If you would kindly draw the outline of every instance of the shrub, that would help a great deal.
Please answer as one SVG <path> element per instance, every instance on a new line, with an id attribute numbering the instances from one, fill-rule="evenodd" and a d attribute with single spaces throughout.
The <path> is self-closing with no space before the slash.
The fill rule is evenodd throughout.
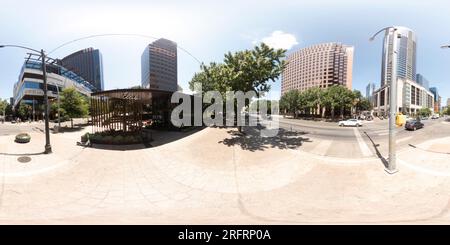
<path id="1" fill-rule="evenodd" d="M 124 140 L 124 144 L 133 144 L 134 142 L 134 137 L 130 135 L 129 135 L 125 137 Z"/>
<path id="2" fill-rule="evenodd" d="M 109 135 L 104 137 L 103 138 L 102 142 L 108 144 L 112 144 L 114 139 L 114 137 Z"/>
<path id="3" fill-rule="evenodd" d="M 91 142 L 95 143 L 99 143 L 102 139 L 102 136 L 99 134 L 89 134 L 89 139 L 90 137 Z"/>
<path id="4" fill-rule="evenodd" d="M 113 140 L 113 144 L 123 144 L 124 138 L 124 137 L 120 135 L 116 135 L 118 136 L 115 136 Z"/>
<path id="5" fill-rule="evenodd" d="M 127 144 L 134 144 L 147 142 L 151 141 L 151 136 L 144 132 L 139 133 L 133 132 L 111 131 L 105 131 L 103 132 L 98 132 L 94 134 L 90 134 L 86 133 L 85 135 L 81 136 L 83 141 L 89 139 L 92 143 L 101 144 L 112 144 L 116 145 Z"/>

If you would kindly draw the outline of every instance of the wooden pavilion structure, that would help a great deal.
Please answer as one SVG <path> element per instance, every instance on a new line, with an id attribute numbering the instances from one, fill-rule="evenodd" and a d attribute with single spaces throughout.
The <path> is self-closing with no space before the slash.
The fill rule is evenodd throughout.
<path id="1" fill-rule="evenodd" d="M 94 132 L 111 131 L 121 131 L 126 132 L 135 131 L 139 131 L 144 127 L 146 122 L 153 122 L 158 121 L 158 123 L 168 126 L 170 125 L 170 114 L 175 105 L 170 102 L 173 92 L 150 89 L 116 89 L 114 90 L 103 91 L 91 93 L 91 106 L 92 126 Z"/>

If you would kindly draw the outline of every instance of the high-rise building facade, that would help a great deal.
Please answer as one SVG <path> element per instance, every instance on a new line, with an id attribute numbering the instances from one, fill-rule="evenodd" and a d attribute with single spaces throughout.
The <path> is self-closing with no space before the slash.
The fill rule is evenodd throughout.
<path id="1" fill-rule="evenodd" d="M 74 72 L 85 79 L 87 81 L 94 86 L 97 91 L 101 91 L 104 90 L 103 71 L 103 67 L 102 56 L 99 50 L 91 48 L 87 48 L 74 53 L 69 55 L 58 61 L 59 64 L 68 69 Z"/>
<path id="2" fill-rule="evenodd" d="M 422 86 L 427 89 L 431 89 L 429 87 L 430 82 L 421 74 L 417 74 L 416 77 L 416 82 Z"/>
<path id="3" fill-rule="evenodd" d="M 36 54 L 30 54 L 28 58 L 26 58 L 19 75 L 18 81 L 14 84 L 12 105 L 15 109 L 22 103 L 28 104 L 34 109 L 30 118 L 37 119 L 42 118 L 42 106 L 44 103 L 44 91 L 42 67 L 41 58 Z M 80 93 L 88 97 L 96 89 L 93 85 L 77 74 L 59 65 L 55 62 L 51 63 L 47 61 L 46 69 L 47 79 L 47 95 L 49 100 L 55 100 L 59 97 L 59 93 L 66 88 L 74 88 Z"/>
<path id="4" fill-rule="evenodd" d="M 177 45 L 175 42 L 161 38 L 148 45 L 145 49 L 141 57 L 141 84 L 143 88 L 147 88 L 174 92 L 178 90 L 177 75 Z"/>
<path id="5" fill-rule="evenodd" d="M 288 63 L 282 74 L 281 94 L 283 94 L 290 90 L 296 89 L 302 91 L 312 87 L 316 87 L 325 88 L 329 86 L 337 84 L 345 86 L 350 89 L 352 88 L 352 73 L 354 48 L 340 43 L 325 43 L 312 46 L 298 50 L 288 55 L 287 60 Z"/>
<path id="6" fill-rule="evenodd" d="M 395 33 L 398 34 L 394 37 L 394 33 L 390 32 L 385 36 L 383 46 L 382 60 L 381 83 L 381 88 L 386 84 L 390 84 L 392 77 L 392 59 L 394 51 L 397 53 L 397 67 L 395 68 L 397 72 L 397 77 L 413 81 L 417 80 L 416 79 L 416 53 L 417 41 L 415 33 L 411 29 L 404 27 L 394 27 L 397 29 Z M 394 44 L 394 40 L 396 43 L 396 50 L 394 50 Z"/>
<path id="7" fill-rule="evenodd" d="M 435 103 L 434 95 L 432 92 L 420 85 L 416 82 L 411 80 L 399 78 L 397 84 L 397 108 L 395 109 L 396 113 L 400 112 L 405 115 L 417 115 L 417 114 L 421 108 L 428 108 L 434 111 Z M 373 98 L 373 105 L 374 115 L 379 116 L 383 116 L 388 115 L 390 103 L 390 86 L 386 85 L 374 91 Z"/>
<path id="8" fill-rule="evenodd" d="M 432 94 L 433 94 L 434 98 L 435 105 L 434 108 L 434 112 L 438 113 L 439 111 L 440 113 L 441 96 L 439 96 L 438 89 L 436 87 L 432 87 L 430 88 L 429 89 Z"/>
<path id="9" fill-rule="evenodd" d="M 375 83 L 369 83 L 366 87 L 366 98 L 370 101 L 368 102 L 372 102 L 372 100 L 373 94 L 376 88 L 375 85 Z"/>

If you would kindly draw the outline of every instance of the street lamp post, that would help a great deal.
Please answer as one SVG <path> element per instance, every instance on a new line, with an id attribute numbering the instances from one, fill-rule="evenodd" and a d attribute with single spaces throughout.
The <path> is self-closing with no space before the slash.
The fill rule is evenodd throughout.
<path id="1" fill-rule="evenodd" d="M 45 133 L 46 141 L 44 154 L 45 153 L 47 154 L 52 152 L 52 149 L 50 144 L 49 125 L 49 116 L 48 95 L 47 79 L 46 68 L 46 57 L 45 53 L 43 49 L 41 49 L 42 65 L 43 76 L 44 96 L 44 114 L 45 118 L 44 122 L 45 126 L 45 130 L 46 134 Z"/>
<path id="2" fill-rule="evenodd" d="M 397 38 L 396 27 L 387 27 L 382 29 L 373 35 L 369 40 L 373 41 L 378 34 L 384 31 L 385 32 L 386 46 L 389 42 L 386 37 L 391 33 L 392 33 L 394 39 L 393 42 L 393 51 L 391 59 L 391 68 L 392 66 L 391 75 L 391 79 L 389 87 L 389 93 L 390 91 L 389 100 L 389 152 L 388 165 L 385 170 L 390 174 L 394 174 L 398 171 L 396 165 L 396 139 L 395 124 L 397 109 L 397 50 L 397 42 L 395 39 Z"/>
<path id="3" fill-rule="evenodd" d="M 44 110 L 45 132 L 45 140 L 46 138 L 44 154 L 45 153 L 46 154 L 52 153 L 52 150 L 50 142 L 49 125 L 48 108 L 49 110 L 48 103 L 48 91 L 47 84 L 46 63 L 46 56 L 44 51 L 42 48 L 40 51 L 30 48 L 24 46 L 14 45 L 0 45 L 0 48 L 9 47 L 21 48 L 24 49 L 32 51 L 41 55 L 42 61 L 43 82 L 44 98 Z"/>

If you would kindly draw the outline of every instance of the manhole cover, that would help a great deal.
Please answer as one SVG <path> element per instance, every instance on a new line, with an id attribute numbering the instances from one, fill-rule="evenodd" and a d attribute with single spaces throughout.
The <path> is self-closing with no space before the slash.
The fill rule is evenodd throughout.
<path id="1" fill-rule="evenodd" d="M 23 163 L 27 163 L 31 161 L 31 158 L 27 156 L 21 156 L 23 157 L 19 157 L 18 160 L 17 158 L 18 162 Z"/>

